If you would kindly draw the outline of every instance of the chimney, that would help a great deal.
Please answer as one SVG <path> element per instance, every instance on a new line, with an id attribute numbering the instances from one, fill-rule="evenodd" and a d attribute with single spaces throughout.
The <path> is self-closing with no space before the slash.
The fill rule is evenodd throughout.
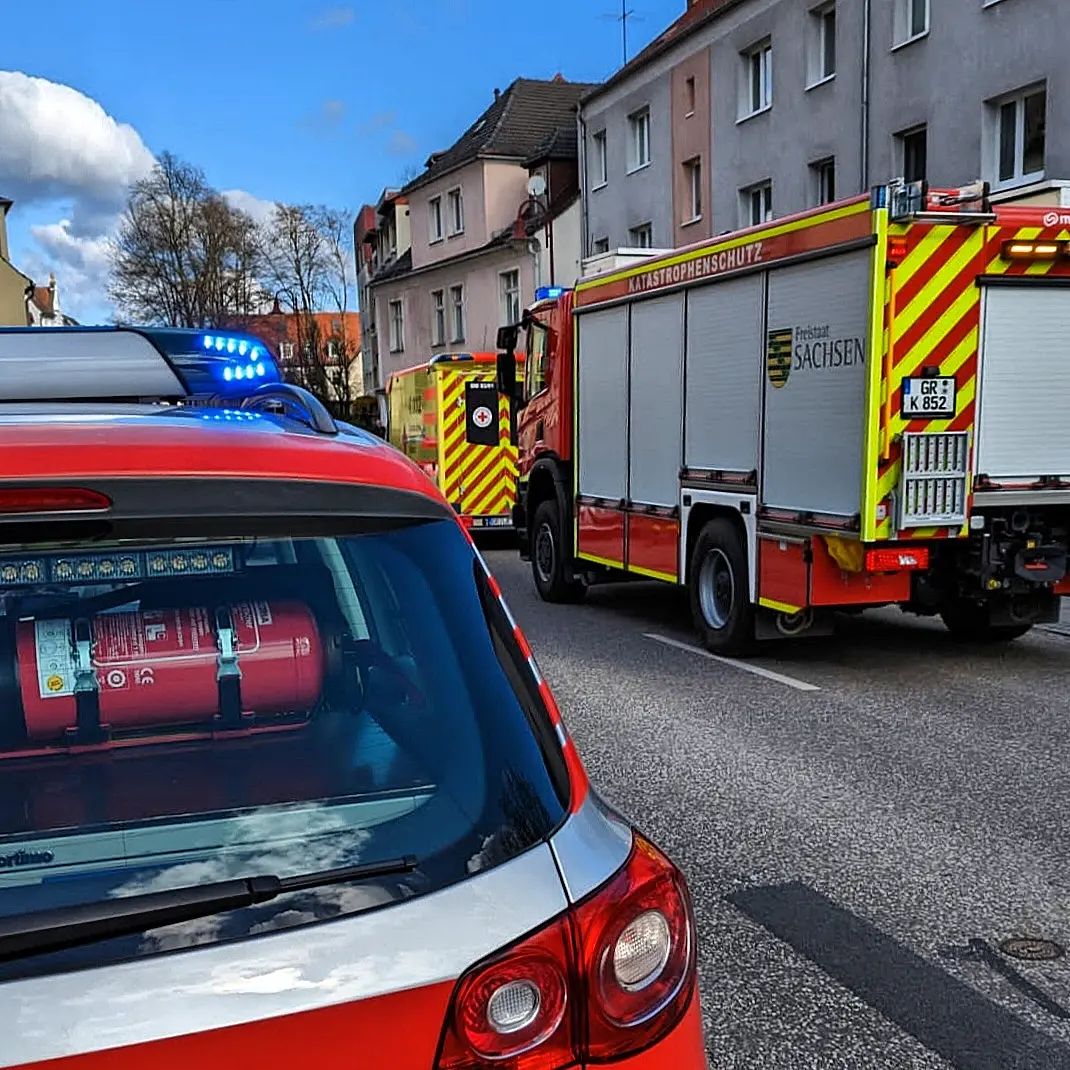
<path id="1" fill-rule="evenodd" d="M 499 100 L 501 93 L 500 89 L 496 87 L 494 90 L 494 97 L 495 101 Z"/>

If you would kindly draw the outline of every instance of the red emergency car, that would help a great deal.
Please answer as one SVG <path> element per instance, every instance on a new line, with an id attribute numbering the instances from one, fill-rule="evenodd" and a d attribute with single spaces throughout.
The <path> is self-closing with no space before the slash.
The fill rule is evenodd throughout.
<path id="1" fill-rule="evenodd" d="M 313 397 L 283 383 L 261 341 L 243 334 L 124 329 L 0 330 L 0 1037 L 0 1066 L 176 1070 L 251 1067 L 546 1070 L 594 1065 L 689 1070 L 705 1066 L 696 983 L 694 923 L 685 882 L 671 862 L 595 796 L 549 691 L 493 579 L 448 505 L 417 469 L 381 440 L 334 421 Z"/>

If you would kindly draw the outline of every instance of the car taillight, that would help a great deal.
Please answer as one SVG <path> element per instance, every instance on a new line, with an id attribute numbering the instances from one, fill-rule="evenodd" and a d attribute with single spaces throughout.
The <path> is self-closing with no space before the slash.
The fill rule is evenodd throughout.
<path id="1" fill-rule="evenodd" d="M 519 1070 L 559 1070 L 580 1061 L 624 1058 L 657 1043 L 679 1023 L 693 995 L 695 972 L 695 943 L 692 910 L 682 875 L 657 849 L 637 834 L 629 860 L 605 885 L 540 931 L 473 968 L 457 983 L 437 1062 L 438 1070 L 468 1070 L 493 1066 Z"/>
<path id="2" fill-rule="evenodd" d="M 690 997 L 694 969 L 695 947 L 691 908 L 682 876 L 658 850 L 638 836 L 627 864 L 607 885 L 577 908 L 576 919 L 589 993 L 586 1056 L 592 1059 L 619 1058 L 642 1049 L 664 1036 L 681 1017 Z"/>
<path id="3" fill-rule="evenodd" d="M 453 995 L 450 1013 L 437 1064 L 440 1070 L 493 1066 L 537 1070 L 551 1070 L 572 1065 L 575 1060 L 570 997 L 575 990 L 569 979 L 573 959 L 571 926 L 565 916 L 506 951 L 476 966 L 461 979 Z"/>

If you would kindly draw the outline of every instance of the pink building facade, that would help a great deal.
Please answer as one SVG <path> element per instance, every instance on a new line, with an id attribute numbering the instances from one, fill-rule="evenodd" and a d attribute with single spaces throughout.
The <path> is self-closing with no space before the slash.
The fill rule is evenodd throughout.
<path id="1" fill-rule="evenodd" d="M 576 111 L 580 96 L 591 87 L 558 79 L 551 81 L 516 80 L 505 92 L 496 92 L 493 103 L 449 149 L 431 156 L 424 172 L 400 191 L 389 191 L 376 207 L 374 227 L 363 209 L 357 233 L 357 261 L 367 278 L 361 294 L 365 325 L 374 324 L 375 361 L 382 389 L 393 373 L 441 353 L 492 351 L 499 326 L 516 321 L 540 285 L 572 284 L 578 276 L 581 256 L 579 191 L 576 139 Z"/>

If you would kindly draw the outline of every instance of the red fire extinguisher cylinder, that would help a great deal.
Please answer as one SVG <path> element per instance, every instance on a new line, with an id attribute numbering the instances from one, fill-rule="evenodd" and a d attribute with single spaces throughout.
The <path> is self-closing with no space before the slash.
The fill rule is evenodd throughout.
<path id="1" fill-rule="evenodd" d="M 229 605 L 230 635 L 221 634 L 217 613 L 202 606 L 100 614 L 89 619 L 89 647 L 79 650 L 75 618 L 18 621 L 15 631 L 18 681 L 27 740 L 44 743 L 58 741 L 77 725 L 76 675 L 87 667 L 95 674 L 101 724 L 117 732 L 207 722 L 220 714 L 220 664 L 232 650 L 240 675 L 241 710 L 260 715 L 312 710 L 324 688 L 326 657 L 320 631 L 309 607 L 297 602 L 246 601 Z"/>

